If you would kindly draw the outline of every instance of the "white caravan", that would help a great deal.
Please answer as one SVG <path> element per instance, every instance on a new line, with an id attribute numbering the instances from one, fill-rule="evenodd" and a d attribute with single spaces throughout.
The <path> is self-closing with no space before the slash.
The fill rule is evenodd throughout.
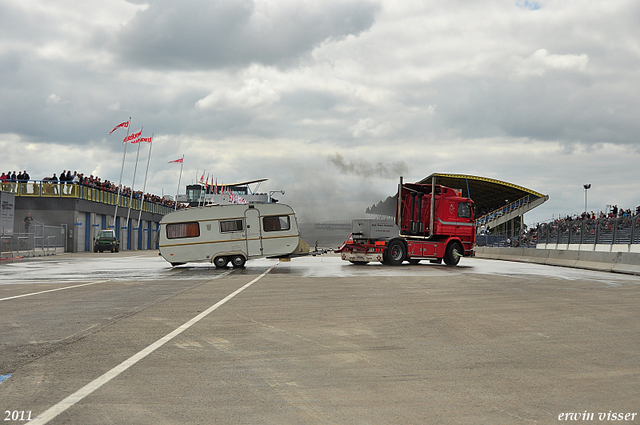
<path id="1" fill-rule="evenodd" d="M 159 245 L 160 255 L 173 266 L 184 264 L 188 262 L 212 262 L 217 268 L 226 267 L 229 262 L 235 267 L 242 267 L 248 259 L 267 257 L 285 257 L 297 253 L 302 254 L 305 250 L 299 247 L 306 245 L 308 253 L 308 245 L 301 241 L 294 211 L 289 205 L 265 202 L 264 204 L 240 204 L 212 205 L 181 210 L 167 214 L 160 222 L 159 235 Z"/>

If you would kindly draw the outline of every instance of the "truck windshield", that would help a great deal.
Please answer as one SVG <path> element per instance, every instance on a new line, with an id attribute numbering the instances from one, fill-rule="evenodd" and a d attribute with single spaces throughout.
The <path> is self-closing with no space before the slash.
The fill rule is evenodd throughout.
<path id="1" fill-rule="evenodd" d="M 459 202 L 458 205 L 458 217 L 461 218 L 471 218 L 471 205 L 465 202 Z"/>
<path id="2" fill-rule="evenodd" d="M 100 239 L 105 238 L 115 238 L 115 232 L 112 230 L 104 230 L 99 232 L 97 237 Z"/>

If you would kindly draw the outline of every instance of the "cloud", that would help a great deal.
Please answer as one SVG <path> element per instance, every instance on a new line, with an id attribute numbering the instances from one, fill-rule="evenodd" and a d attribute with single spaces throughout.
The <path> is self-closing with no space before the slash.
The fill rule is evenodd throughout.
<path id="1" fill-rule="evenodd" d="M 307 217 L 349 218 L 394 192 L 399 173 L 413 182 L 437 171 L 491 176 L 550 194 L 558 203 L 548 202 L 538 211 L 558 214 L 565 204 L 571 213 L 580 208 L 581 189 L 573 199 L 562 195 L 592 181 L 594 202 L 634 203 L 638 194 L 624 182 L 637 181 L 640 87 L 639 3 L 626 0 L 592 2 L 583 9 L 559 0 L 494 2 L 382 0 L 220 0 L 79 2 L 70 7 L 66 0 L 4 0 L 0 7 L 0 169 L 27 169 L 33 177 L 42 177 L 70 168 L 114 181 L 120 175 L 123 131 L 108 135 L 113 126 L 132 117 L 132 128 L 155 134 L 148 190 L 175 193 L 178 170 L 165 165 L 185 153 L 185 181 L 205 167 L 226 181 L 268 177 L 268 189 L 285 189 L 285 200 Z M 135 155 L 127 155 L 124 178 L 130 181 Z"/>
<path id="2" fill-rule="evenodd" d="M 127 62 L 145 67 L 188 69 L 198 68 L 202 69 L 246 66 L 255 63 L 278 66 L 290 66 L 324 42 L 361 34 L 373 25 L 379 6 L 373 2 L 352 0 L 342 1 L 336 0 L 319 3 L 311 1 L 289 0 L 276 1 L 244 0 L 185 0 L 178 3 L 171 0 L 154 0 L 146 10 L 138 12 L 134 18 L 125 25 L 117 38 L 117 50 Z"/>
<path id="3" fill-rule="evenodd" d="M 559 54 L 551 54 L 545 49 L 539 49 L 526 58 L 514 58 L 515 66 L 515 74 L 520 77 L 529 76 L 542 76 L 547 72 L 551 70 L 558 70 L 575 71 L 579 72 L 584 71 L 589 61 L 588 55 L 584 54 L 577 55 L 573 54 L 557 55 Z"/>
<path id="4" fill-rule="evenodd" d="M 371 136 L 378 137 L 388 133 L 391 129 L 391 126 L 387 124 L 378 124 L 374 118 L 368 117 L 358 120 L 358 124 L 356 124 L 348 129 L 353 133 L 353 137 L 357 138 L 369 135 Z"/>
<path id="5" fill-rule="evenodd" d="M 242 87 L 236 90 L 227 87 L 221 88 L 201 99 L 196 102 L 196 107 L 204 109 L 214 107 L 254 107 L 260 105 L 270 105 L 280 100 L 280 96 L 270 84 L 268 80 L 261 81 L 253 77 L 252 79 L 244 81 Z"/>

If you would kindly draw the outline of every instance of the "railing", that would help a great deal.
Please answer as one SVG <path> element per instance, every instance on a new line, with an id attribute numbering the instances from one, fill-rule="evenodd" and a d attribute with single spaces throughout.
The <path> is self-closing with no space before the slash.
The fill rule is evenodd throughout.
<path id="1" fill-rule="evenodd" d="M 635 216 L 578 220 L 565 220 L 558 222 L 554 222 L 541 224 L 538 228 L 538 243 L 541 244 L 607 244 L 611 245 L 616 244 L 640 244 L 640 214 Z"/>
<path id="2" fill-rule="evenodd" d="M 476 246 L 506 247 L 511 246 L 530 247 L 535 248 L 538 244 L 565 245 L 625 245 L 640 244 L 640 214 L 635 216 L 594 219 L 563 220 L 540 224 L 537 228 L 516 236 L 510 236 L 508 232 L 498 234 L 476 235 Z"/>
<path id="3" fill-rule="evenodd" d="M 136 210 L 140 210 L 141 200 L 134 198 L 131 200 L 129 195 L 120 194 L 119 201 L 117 193 L 74 183 L 58 183 L 44 180 L 44 181 L 31 180 L 26 182 L 2 182 L 0 187 L 7 192 L 13 193 L 17 196 L 26 197 L 72 198 L 97 202 L 115 206 L 117 202 L 119 207 L 129 208 L 131 203 L 131 209 Z M 144 201 L 143 207 L 142 211 L 157 214 L 165 215 L 172 211 L 172 208 L 152 202 Z"/>
<path id="4" fill-rule="evenodd" d="M 538 198 L 533 195 L 528 195 L 500 208 L 490 212 L 476 219 L 476 226 L 479 227 L 483 224 L 487 223 L 504 215 L 512 211 L 516 210 Z"/>
<path id="5" fill-rule="evenodd" d="M 5 256 L 11 257 L 20 256 L 34 256 L 40 252 L 49 252 L 56 251 L 56 248 L 66 248 L 66 226 L 47 226 L 40 224 L 35 224 L 30 227 L 29 232 L 19 233 L 14 233 L 10 235 L 4 235 L 0 236 L 0 252 Z"/>

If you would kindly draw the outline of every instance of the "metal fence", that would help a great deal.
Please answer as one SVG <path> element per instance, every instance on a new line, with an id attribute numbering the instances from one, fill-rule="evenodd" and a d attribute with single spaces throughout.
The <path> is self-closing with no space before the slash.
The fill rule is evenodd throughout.
<path id="1" fill-rule="evenodd" d="M 35 224 L 30 227 L 29 232 L 16 233 L 0 236 L 0 250 L 3 257 L 32 256 L 55 252 L 57 248 L 63 248 L 66 252 L 66 226 L 48 226 L 40 224 Z"/>
<path id="2" fill-rule="evenodd" d="M 636 244 L 640 243 L 640 214 L 635 216 L 577 220 L 567 220 L 542 224 L 538 228 L 538 243 L 543 244 L 629 244 Z"/>
<path id="3" fill-rule="evenodd" d="M 476 246 L 485 246 L 504 247 L 511 246 L 530 247 L 534 248 L 539 244 L 564 245 L 609 245 L 640 244 L 640 215 L 633 216 L 611 217 L 596 219 L 563 220 L 540 224 L 538 227 L 514 237 L 510 237 L 506 234 L 476 235 Z"/>

